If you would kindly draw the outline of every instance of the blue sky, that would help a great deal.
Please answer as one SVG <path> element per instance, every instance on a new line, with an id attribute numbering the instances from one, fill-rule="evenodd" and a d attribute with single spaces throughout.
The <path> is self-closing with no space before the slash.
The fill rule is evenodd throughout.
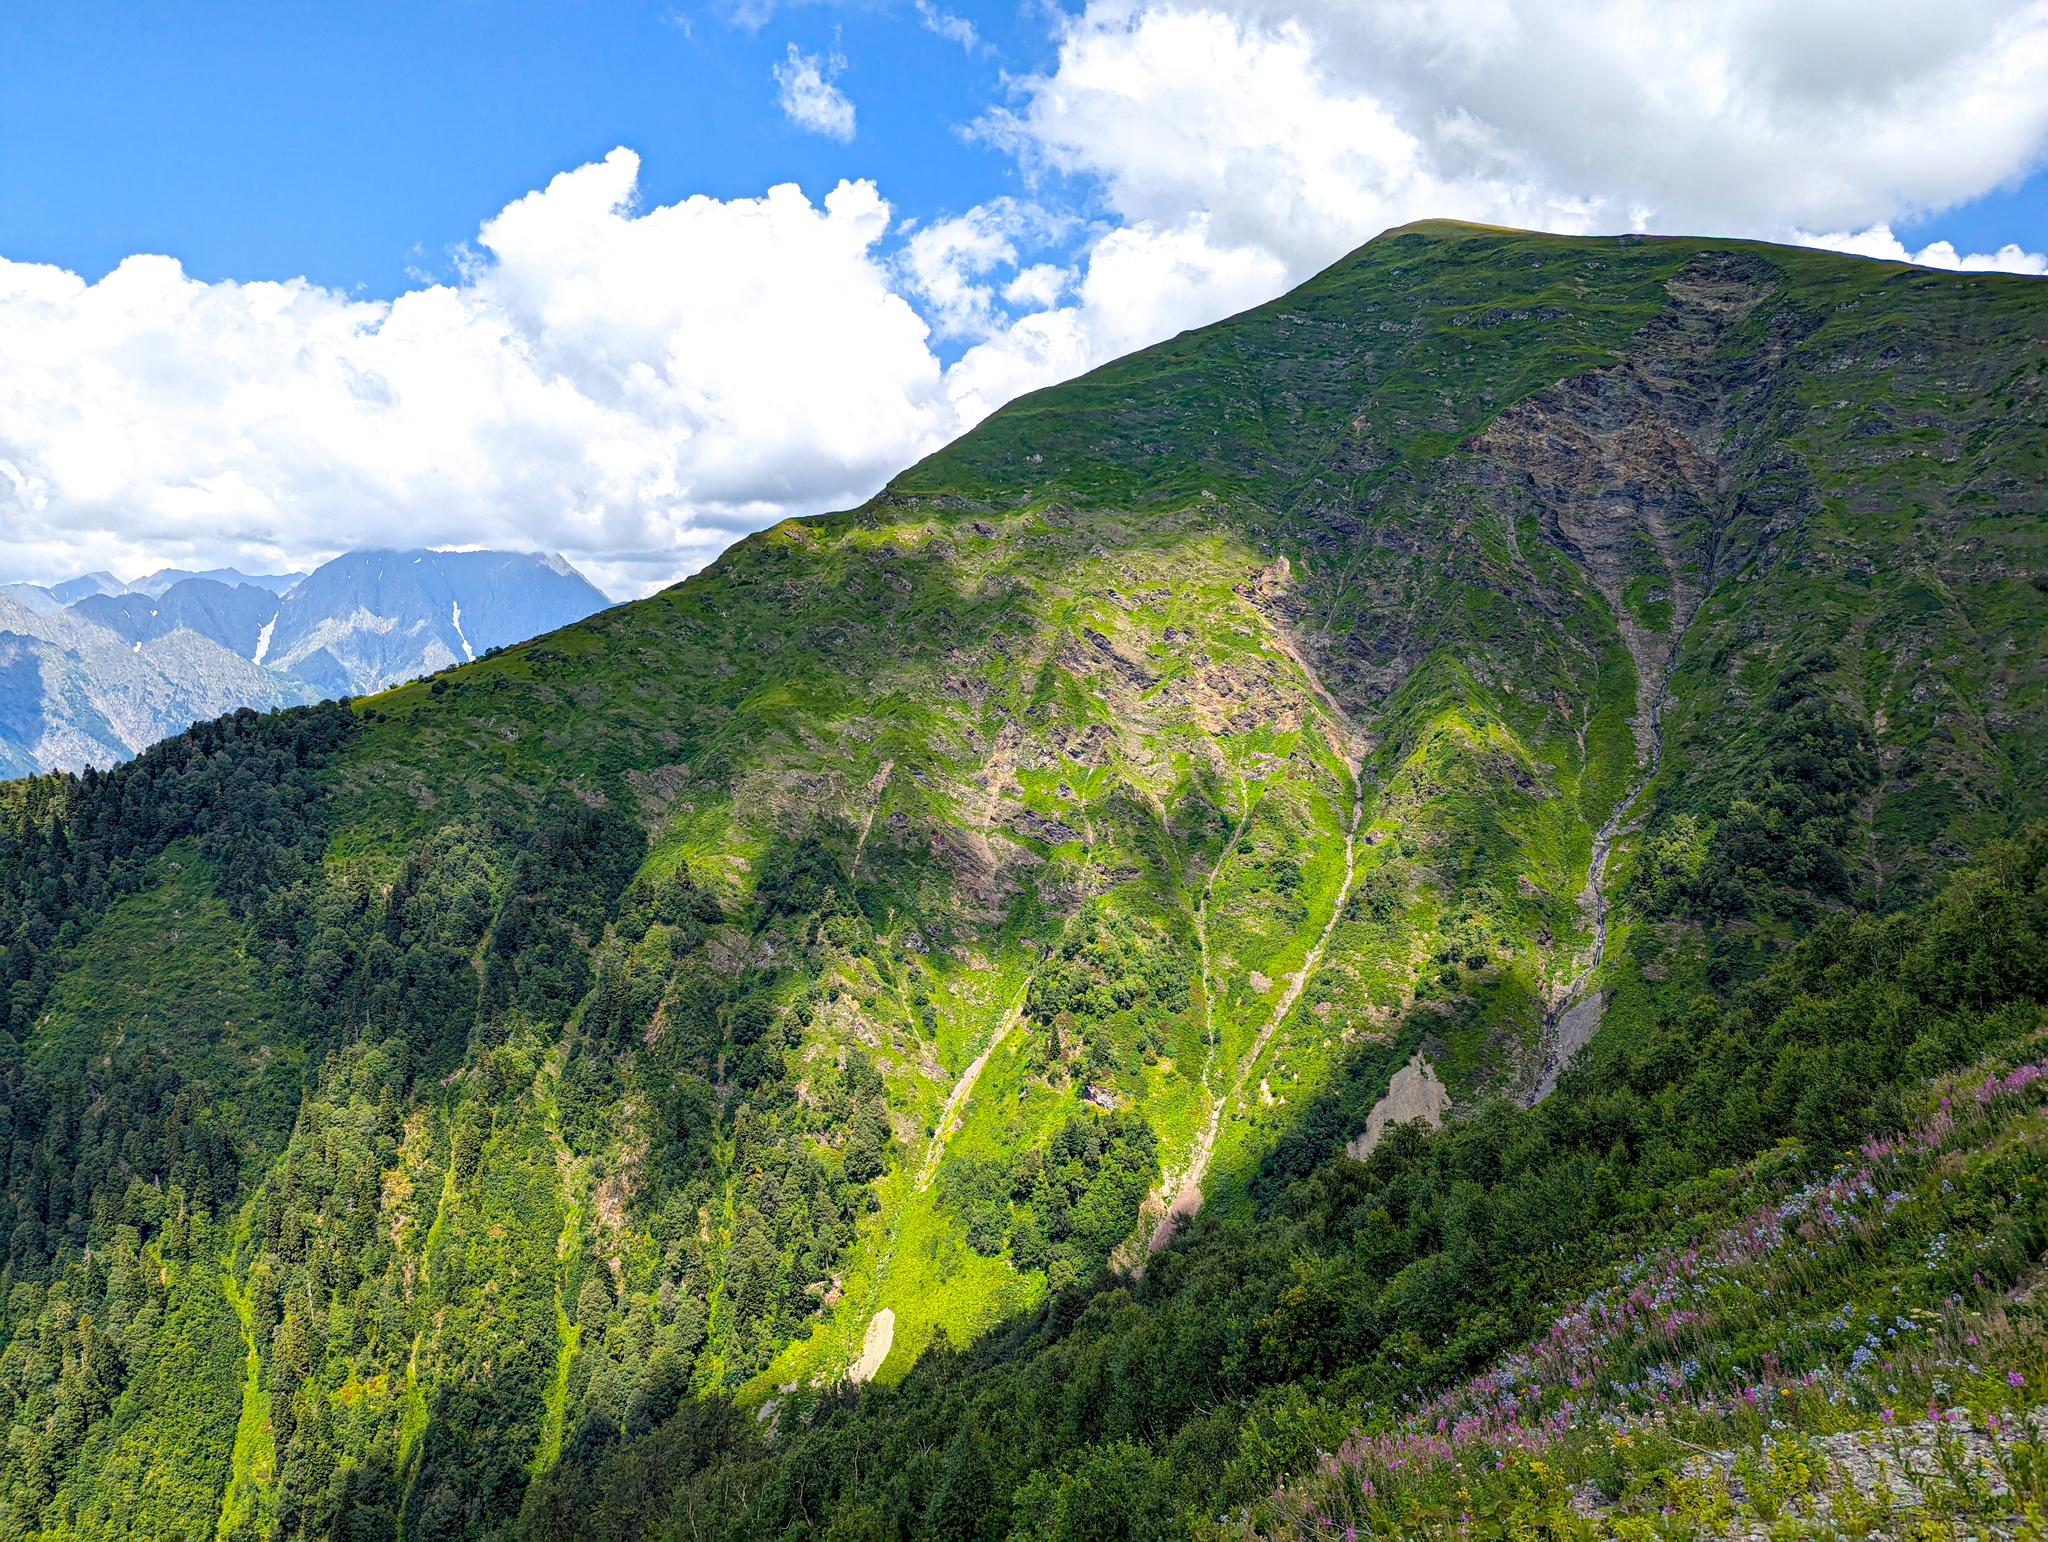
<path id="1" fill-rule="evenodd" d="M 205 280 L 307 277 L 324 285 L 386 298 L 417 285 L 416 274 L 450 275 L 450 249 L 472 239 L 481 220 L 558 172 L 628 144 L 644 156 L 643 197 L 658 204 L 694 193 L 748 197 L 785 180 L 819 196 L 841 178 L 873 177 L 902 214 L 955 214 L 1021 184 L 1013 158 L 960 132 L 1010 95 L 1003 81 L 1053 64 L 1055 13 L 1050 6 L 952 4 L 986 46 L 968 50 L 926 28 L 911 3 L 762 7 L 442 0 L 344 5 L 199 3 L 169 7 L 122 0 L 16 0 L 0 19 L 0 254 L 100 276 L 132 252 L 167 253 Z M 1948 238 L 1962 251 L 2048 248 L 2048 175 L 1896 226 L 1911 246 Z M 843 145 L 797 128 L 779 111 L 770 72 L 789 44 L 847 59 L 839 84 L 860 111 L 857 138 Z"/>
<path id="2" fill-rule="evenodd" d="M 563 3 L 445 0 L 340 5 L 17 0 L 0 11 L 0 580 L 174 566 L 296 567 L 368 542 L 559 549 L 617 593 L 641 592 L 695 568 L 748 528 L 858 499 L 1014 395 L 1276 295 L 1387 226 L 1434 214 L 1564 231 L 1639 229 L 1800 241 L 1938 265 L 2048 272 L 2048 15 L 2027 0 L 1092 0 L 1014 5 L 908 0 Z"/>
<path id="3" fill-rule="evenodd" d="M 987 46 L 969 49 L 926 28 L 912 5 L 799 5 L 762 17 L 688 5 L 521 3 L 439 0 L 351 5 L 208 3 L 168 6 L 75 0 L 11 5 L 0 19 L 0 253 L 99 277 L 133 252 L 169 253 L 200 279 L 308 279 L 386 299 L 417 284 L 416 272 L 451 276 L 450 248 L 472 240 L 482 219 L 554 175 L 626 144 L 643 155 L 642 197 L 658 204 L 696 193 L 743 198 L 790 180 L 819 197 L 842 178 L 875 178 L 904 213 L 956 213 L 1020 185 L 1013 158 L 955 132 L 1007 97 L 1003 77 L 1045 68 L 1055 52 L 1046 14 L 1034 8 L 956 6 Z M 858 105 L 858 136 L 844 145 L 794 126 L 779 109 L 772 71 L 790 44 L 848 61 L 838 84 Z"/>
<path id="4" fill-rule="evenodd" d="M 1926 213 L 1898 222 L 1898 232 L 1915 248 L 1936 240 L 1947 240 L 1960 251 L 1990 251 L 2011 242 L 2029 251 L 2048 249 L 2048 175 L 2037 173 L 2008 189 L 2002 188 L 1944 211 Z"/>

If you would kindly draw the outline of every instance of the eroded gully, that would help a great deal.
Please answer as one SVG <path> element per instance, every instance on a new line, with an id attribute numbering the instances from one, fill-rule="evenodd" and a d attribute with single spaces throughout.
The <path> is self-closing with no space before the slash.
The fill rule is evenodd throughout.
<path id="1" fill-rule="evenodd" d="M 1525 1106 L 1534 1106 L 1553 1091 L 1562 1072 L 1598 1028 L 1602 1013 L 1602 992 L 1585 990 L 1603 964 L 1607 929 L 1606 870 L 1613 843 L 1631 817 L 1638 802 L 1660 769 L 1663 743 L 1661 717 L 1679 650 L 1675 642 L 1647 714 L 1652 741 L 1648 765 L 1593 836 L 1587 884 L 1580 897 L 1592 899 L 1594 940 L 1590 957 L 1546 1014 L 1543 1027 L 1543 1058 L 1537 1080 L 1525 1098 Z"/>
<path id="2" fill-rule="evenodd" d="M 1240 783 L 1244 814 L 1231 842 L 1211 870 L 1195 920 L 1201 948 L 1204 1010 L 1207 1045 L 1202 1081 L 1209 1112 L 1186 1167 L 1171 1184 L 1165 1208 L 1148 1239 L 1147 1252 L 1157 1252 L 1165 1247 L 1179 1218 L 1197 1213 L 1203 1200 L 1201 1185 L 1220 1130 L 1221 1117 L 1234 1099 L 1240 1098 L 1251 1073 L 1314 972 L 1344 910 L 1355 873 L 1356 841 L 1363 810 L 1363 786 L 1359 764 L 1351 749 L 1339 749 L 1352 783 L 1353 803 L 1346 832 L 1343 878 L 1328 919 L 1246 1053 L 1238 1061 L 1226 1091 L 1218 1098 L 1209 1079 L 1216 1040 L 1209 994 L 1209 959 L 1205 916 L 1215 880 L 1250 818 L 1251 806 Z M 1282 647 L 1308 678 L 1315 692 L 1348 733 L 1349 723 L 1306 660 L 1283 642 Z"/>

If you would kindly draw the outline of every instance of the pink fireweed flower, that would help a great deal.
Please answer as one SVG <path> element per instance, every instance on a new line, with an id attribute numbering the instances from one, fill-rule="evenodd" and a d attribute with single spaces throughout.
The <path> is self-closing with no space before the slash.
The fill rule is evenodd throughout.
<path id="1" fill-rule="evenodd" d="M 2048 1068 L 2038 1064 L 2022 1065 L 2003 1078 L 1988 1075 L 1982 1086 L 1977 1089 L 1976 1095 L 1978 1102 L 1988 1104 L 1999 1096 L 2015 1094 L 2048 1074 Z"/>

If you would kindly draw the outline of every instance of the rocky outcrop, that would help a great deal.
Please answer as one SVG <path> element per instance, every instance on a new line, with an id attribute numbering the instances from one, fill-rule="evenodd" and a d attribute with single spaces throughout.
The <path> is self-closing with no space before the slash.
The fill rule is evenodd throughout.
<path id="1" fill-rule="evenodd" d="M 1389 1128 L 1418 1120 L 1439 1129 L 1451 1103 L 1450 1094 L 1438 1078 L 1434 1067 L 1418 1050 L 1411 1060 L 1391 1077 L 1387 1092 L 1369 1112 L 1365 1130 L 1346 1144 L 1346 1153 L 1354 1160 L 1363 1161 L 1375 1148 Z"/>
<path id="2" fill-rule="evenodd" d="M 1758 360 L 1720 358 L 1726 335 L 1770 295 L 1772 283 L 1754 259 L 1706 257 L 1667 281 L 1668 306 L 1636 335 L 1628 357 L 1615 365 L 1584 371 L 1508 407 L 1470 446 L 1499 469 L 1498 485 L 1509 500 L 1534 509 L 1545 535 L 1577 564 L 1606 602 L 1637 669 L 1637 702 L 1631 725 L 1642 757 L 1650 757 L 1657 707 L 1679 640 L 1712 584 L 1728 509 L 1728 479 L 1722 456 L 1740 406 L 1737 385 L 1755 388 Z"/>

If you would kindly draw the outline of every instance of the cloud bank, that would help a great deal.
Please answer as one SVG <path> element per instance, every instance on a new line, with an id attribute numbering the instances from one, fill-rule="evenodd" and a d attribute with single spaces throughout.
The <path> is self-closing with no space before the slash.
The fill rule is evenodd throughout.
<path id="1" fill-rule="evenodd" d="M 161 565 L 295 565 L 359 545 L 479 545 L 561 550 L 614 593 L 631 593 L 700 564 L 735 536 L 791 511 L 852 503 L 956 428 L 922 322 L 872 251 L 889 226 L 889 210 L 870 183 L 842 183 L 816 207 L 791 185 L 756 200 L 689 200 L 635 215 L 636 155 L 620 149 L 507 206 L 481 229 L 483 262 L 463 285 L 422 288 L 390 303 L 359 303 L 308 283 L 197 283 L 166 257 L 133 257 L 94 285 L 55 268 L 0 262 L 0 571 L 38 577 L 100 566 L 127 576 Z"/>
<path id="2" fill-rule="evenodd" d="M 1940 240 L 1925 245 L 1916 252 L 1910 251 L 1893 233 L 1888 224 L 1880 224 L 1860 233 L 1796 234 L 1800 244 L 1884 260 L 1912 263 L 1924 267 L 1967 272 L 2001 272 L 2039 276 L 2048 273 L 2048 254 L 2026 251 L 2016 243 L 2008 243 L 1994 253 L 1961 255 L 1951 242 Z"/>
<path id="3" fill-rule="evenodd" d="M 167 258 L 135 257 L 94 285 L 56 269 L 0 262 L 0 577 L 302 562 L 371 542 L 559 548 L 617 593 L 636 592 L 696 567 L 738 533 L 792 513 L 851 503 L 1012 396 L 1271 297 L 1385 228 L 1432 215 L 1569 232 L 1624 229 L 1766 237 L 1963 270 L 2048 271 L 2042 253 L 1908 249 L 1893 229 L 2026 176 L 2048 140 L 2048 0 L 1802 0 L 1365 0 L 1327 8 L 1258 0 L 1211 6 L 1100 0 L 1059 23 L 1057 60 L 968 130 L 1023 169 L 1024 191 L 894 235 L 881 189 L 846 181 L 815 205 L 796 188 L 638 211 L 630 150 L 562 175 L 485 223 L 464 279 L 370 305 L 306 284 L 198 284 Z M 841 61 L 792 50 L 775 72 L 781 108 L 801 127 L 849 141 L 855 109 L 833 82 Z M 979 39 L 936 5 L 918 8 L 923 24 L 970 49 Z"/>

